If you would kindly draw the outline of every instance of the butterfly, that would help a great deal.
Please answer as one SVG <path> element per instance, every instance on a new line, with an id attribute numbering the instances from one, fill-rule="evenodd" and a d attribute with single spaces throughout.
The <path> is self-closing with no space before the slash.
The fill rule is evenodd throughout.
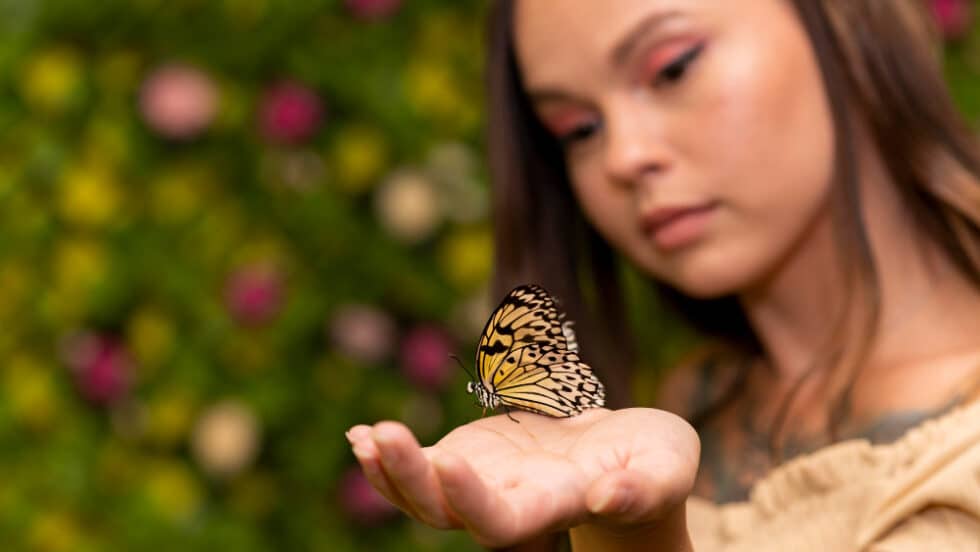
<path id="1" fill-rule="evenodd" d="M 516 408 L 553 417 L 571 417 L 591 408 L 604 406 L 605 389 L 589 365 L 581 361 L 571 321 L 565 320 L 565 313 L 560 310 L 557 300 L 538 285 L 521 285 L 510 291 L 491 315 L 483 331 L 476 353 L 476 379 L 467 384 L 467 393 L 475 393 L 479 406 L 493 410 L 500 406 Z"/>

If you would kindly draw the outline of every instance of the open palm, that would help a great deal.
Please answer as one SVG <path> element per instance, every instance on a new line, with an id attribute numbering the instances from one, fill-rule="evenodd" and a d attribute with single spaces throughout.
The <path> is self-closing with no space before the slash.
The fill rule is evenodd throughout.
<path id="1" fill-rule="evenodd" d="M 573 418 L 558 419 L 522 412 L 511 413 L 518 423 L 504 415 L 483 418 L 455 429 L 431 447 L 422 448 L 404 425 L 394 422 L 355 426 L 347 435 L 368 478 L 379 491 L 408 514 L 436 528 L 467 528 L 481 545 L 506 546 L 539 535 L 593 521 L 627 525 L 652 523 L 686 499 L 697 472 L 699 445 L 695 431 L 680 418 L 660 410 L 637 408 L 616 411 L 593 409 Z"/>

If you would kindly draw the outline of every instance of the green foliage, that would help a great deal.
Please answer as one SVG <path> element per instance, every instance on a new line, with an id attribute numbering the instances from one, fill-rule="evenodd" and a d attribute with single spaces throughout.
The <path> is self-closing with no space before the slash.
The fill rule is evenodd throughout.
<path id="1" fill-rule="evenodd" d="M 478 414 L 455 367 L 433 366 L 438 383 L 405 373 L 397 342 L 421 327 L 434 327 L 447 335 L 449 350 L 468 360 L 489 301 L 484 292 L 491 256 L 482 137 L 482 48 L 485 3 L 472 0 L 412 0 L 387 19 L 359 20 L 338 0 L 112 0 L 97 2 L 0 0 L 0 245 L 0 472 L 0 540 L 6 549 L 39 550 L 476 550 L 464 533 L 434 531 L 397 516 L 373 521 L 342 491 L 356 464 L 342 433 L 353 424 L 388 418 L 403 419 L 427 442 Z M 197 114 L 201 128 L 169 132 L 155 123 L 144 100 L 154 76 L 173 64 L 194 69 L 214 94 L 213 113 Z M 303 139 L 279 141 L 261 126 L 261 114 L 276 84 L 297 82 L 322 100 L 322 121 Z M 974 120 L 980 113 L 977 33 L 951 48 L 949 75 L 958 101 Z M 355 351 L 342 335 L 353 323 L 337 314 L 352 306 L 371 311 L 377 358 Z M 222 468 L 212 456 L 230 448 L 241 456 L 241 465 Z M 237 300 L 234 281 L 243 274 L 254 280 Z M 663 320 L 643 313 L 641 322 L 669 333 Z M 396 343 L 382 343 L 388 323 Z M 113 369 L 126 380 L 115 387 Z"/>

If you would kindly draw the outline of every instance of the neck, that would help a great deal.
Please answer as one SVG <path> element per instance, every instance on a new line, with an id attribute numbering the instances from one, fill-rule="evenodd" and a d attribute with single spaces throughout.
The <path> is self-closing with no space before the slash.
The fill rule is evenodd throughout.
<path id="1" fill-rule="evenodd" d="M 785 259 L 760 283 L 740 295 L 741 303 L 762 344 L 777 385 L 790 385 L 824 358 L 819 357 L 832 340 L 843 339 L 844 350 L 852 352 L 866 346 L 861 361 L 862 370 L 885 370 L 951 353 L 978 349 L 980 342 L 971 330 L 980 311 L 980 295 L 935 244 L 928 243 L 901 202 L 895 187 L 877 161 L 863 159 L 861 165 L 862 209 L 877 275 L 879 306 L 877 321 L 870 337 L 861 331 L 862 309 L 869 299 L 865 290 L 855 287 L 849 297 L 844 265 L 834 238 L 831 217 L 827 215 L 818 218 L 793 248 L 794 253 Z"/>
<path id="2" fill-rule="evenodd" d="M 836 269 L 834 242 L 830 224 L 819 220 L 792 249 L 798 253 L 782 260 L 779 266 L 767 278 L 740 295 L 740 302 L 764 349 L 768 365 L 774 372 L 775 380 L 788 385 L 804 374 L 830 336 L 831 325 L 826 322 L 836 319 L 840 312 L 843 302 L 840 291 L 843 286 L 843 275 Z"/>

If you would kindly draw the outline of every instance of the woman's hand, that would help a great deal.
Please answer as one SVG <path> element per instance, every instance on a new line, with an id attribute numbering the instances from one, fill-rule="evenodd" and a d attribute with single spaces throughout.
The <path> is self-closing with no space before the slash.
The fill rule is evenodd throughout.
<path id="1" fill-rule="evenodd" d="M 572 418 L 558 419 L 517 411 L 510 413 L 520 424 L 503 415 L 480 419 L 455 429 L 431 447 L 422 448 L 405 425 L 393 422 L 354 426 L 347 435 L 370 482 L 393 503 L 419 521 L 438 528 L 465 528 L 484 546 L 508 546 L 543 534 L 588 524 L 581 537 L 591 543 L 607 537 L 654 532 L 661 526 L 684 532 L 683 505 L 693 485 L 698 466 L 699 442 L 695 431 L 683 419 L 661 410 L 635 408 L 617 411 L 594 409 Z"/>

